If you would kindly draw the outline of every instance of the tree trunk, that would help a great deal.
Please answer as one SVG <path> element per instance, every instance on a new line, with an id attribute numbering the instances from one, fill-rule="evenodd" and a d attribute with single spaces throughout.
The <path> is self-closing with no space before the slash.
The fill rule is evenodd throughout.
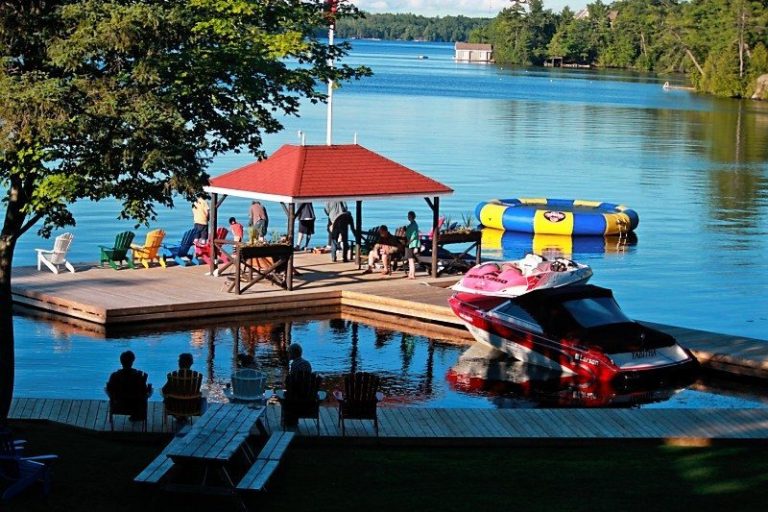
<path id="1" fill-rule="evenodd" d="M 4 223 L 0 235 L 0 426 L 6 424 L 13 396 L 15 373 L 15 357 L 13 321 L 13 312 L 11 288 L 11 277 L 13 257 L 18 238 L 24 230 L 30 227 L 23 224 L 27 216 L 22 210 L 26 203 L 27 196 L 24 191 L 23 182 L 15 175 L 10 178 L 10 185 L 7 195 L 8 200 Z M 32 173 L 28 173 L 28 179 L 32 179 Z"/>
<path id="2" fill-rule="evenodd" d="M 3 235 L 0 239 L 0 333 L 3 333 L 0 337 L 0 426 L 5 425 L 7 421 L 13 395 L 15 360 L 13 320 L 11 288 L 11 268 L 16 238 L 9 238 Z"/>
<path id="3" fill-rule="evenodd" d="M 705 75 L 704 71 L 691 51 L 687 48 L 685 48 L 685 51 L 688 56 L 692 61 L 702 76 L 706 76 Z"/>

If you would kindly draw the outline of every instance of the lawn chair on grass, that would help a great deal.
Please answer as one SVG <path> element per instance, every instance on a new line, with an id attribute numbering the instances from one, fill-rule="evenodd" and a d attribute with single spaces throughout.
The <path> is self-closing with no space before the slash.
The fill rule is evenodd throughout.
<path id="1" fill-rule="evenodd" d="M 146 236 L 146 239 L 143 245 L 131 244 L 132 254 L 134 263 L 141 263 L 145 268 L 149 268 L 149 264 L 154 261 L 158 262 L 164 269 L 166 267 L 165 260 L 157 255 L 160 249 L 166 232 L 160 229 L 150 231 Z"/>
<path id="2" fill-rule="evenodd" d="M 342 435 L 345 436 L 345 428 L 344 419 L 368 419 L 373 420 L 376 434 L 378 436 L 377 404 L 385 397 L 379 390 L 380 384 L 380 378 L 374 374 L 363 372 L 358 372 L 344 375 L 344 391 L 337 390 L 333 393 L 339 405 L 339 413 L 338 420 L 342 430 Z"/>
<path id="3" fill-rule="evenodd" d="M 0 506 L 36 483 L 41 483 L 44 496 L 49 494 L 51 483 L 51 470 L 50 465 L 58 458 L 56 455 L 22 456 L 17 444 L 13 439 L 9 430 L 3 428 L 0 432 Z"/>
<path id="4" fill-rule="evenodd" d="M 172 416 L 178 421 L 183 421 L 189 418 L 203 415 L 206 402 L 201 392 L 202 374 L 193 370 L 181 369 L 167 374 L 167 382 L 162 390 L 164 410 L 163 415 L 163 427 L 167 422 L 167 417 Z"/>
<path id="5" fill-rule="evenodd" d="M 167 261 L 170 257 L 180 266 L 193 265 L 198 263 L 191 251 L 194 244 L 196 232 L 195 229 L 190 229 L 184 233 L 178 245 L 162 245 L 161 256 L 160 256 L 163 266 L 167 265 Z"/>
<path id="6" fill-rule="evenodd" d="M 299 372 L 292 374 L 288 374 L 285 389 L 277 391 L 277 396 L 281 406 L 281 424 L 284 430 L 288 427 L 296 427 L 300 418 L 315 419 L 318 437 L 320 433 L 319 410 L 320 403 L 326 398 L 327 393 L 320 389 L 322 378 L 318 373 Z"/>
<path id="7" fill-rule="evenodd" d="M 131 244 L 135 236 L 133 232 L 127 231 L 117 234 L 113 247 L 104 246 L 100 246 L 100 266 L 107 262 L 113 269 L 118 270 L 118 265 L 122 266 L 122 262 L 126 262 L 131 269 L 135 268 L 131 257 L 128 256 L 128 251 L 131 250 Z"/>
<path id="8" fill-rule="evenodd" d="M 260 402 L 264 400 L 264 394 L 267 378 L 265 374 L 254 369 L 246 368 L 234 373 L 231 378 L 231 388 L 225 388 L 224 393 L 229 400 L 234 403 L 249 403 Z"/>
<path id="9" fill-rule="evenodd" d="M 74 236 L 70 233 L 65 233 L 55 238 L 54 246 L 52 250 L 40 249 L 35 249 L 37 253 L 37 269 L 41 271 L 41 265 L 44 265 L 51 270 L 54 274 L 59 274 L 59 265 L 64 265 L 64 267 L 74 274 L 75 270 L 71 263 L 65 259 Z"/>

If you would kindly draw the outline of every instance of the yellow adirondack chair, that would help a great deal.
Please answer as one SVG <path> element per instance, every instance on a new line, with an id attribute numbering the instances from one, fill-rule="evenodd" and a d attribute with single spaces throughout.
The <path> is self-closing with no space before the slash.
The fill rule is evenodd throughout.
<path id="1" fill-rule="evenodd" d="M 162 245 L 162 242 L 166 231 L 159 229 L 148 232 L 143 246 L 135 244 L 131 244 L 131 248 L 133 253 L 133 259 L 135 263 L 141 263 L 145 268 L 149 268 L 149 264 L 153 261 L 158 262 L 163 268 L 167 267 L 164 258 L 159 257 L 158 252 Z"/>

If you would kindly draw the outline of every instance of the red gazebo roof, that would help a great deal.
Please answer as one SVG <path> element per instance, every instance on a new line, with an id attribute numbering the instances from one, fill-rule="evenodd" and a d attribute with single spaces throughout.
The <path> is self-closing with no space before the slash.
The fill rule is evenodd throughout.
<path id="1" fill-rule="evenodd" d="M 284 145 L 265 160 L 252 163 L 211 179 L 206 192 L 288 203 L 308 201 L 343 200 L 350 201 L 412 196 L 443 196 L 453 194 L 452 189 L 432 179 L 359 145 Z"/>

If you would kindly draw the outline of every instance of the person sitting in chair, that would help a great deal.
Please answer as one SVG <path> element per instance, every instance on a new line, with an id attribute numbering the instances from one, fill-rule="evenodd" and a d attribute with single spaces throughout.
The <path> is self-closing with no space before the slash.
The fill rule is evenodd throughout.
<path id="1" fill-rule="evenodd" d="M 168 374 L 168 380 L 161 389 L 167 408 L 169 397 L 172 401 L 181 398 L 189 401 L 189 398 L 199 396 L 199 403 L 193 403 L 191 409 L 194 414 L 188 415 L 199 415 L 206 410 L 207 399 L 202 394 L 200 388 L 202 381 L 202 375 L 198 372 L 190 369 L 193 363 L 193 356 L 189 353 L 180 353 L 178 361 L 179 369 Z M 181 416 L 176 419 L 184 419 Z"/>
<path id="2" fill-rule="evenodd" d="M 112 403 L 113 410 L 125 411 L 130 414 L 130 421 L 145 421 L 147 412 L 147 401 L 152 392 L 152 386 L 146 382 L 148 374 L 133 368 L 135 354 L 129 350 L 120 354 L 121 369 L 112 373 L 106 386 L 106 391 Z"/>
<path id="3" fill-rule="evenodd" d="M 312 369 L 311 364 L 307 360 L 302 357 L 303 350 L 300 344 L 296 343 L 292 343 L 288 348 L 288 354 L 290 362 L 289 374 L 292 375 L 302 372 L 311 373 Z"/>
<path id="4" fill-rule="evenodd" d="M 391 275 L 390 261 L 391 256 L 403 251 L 403 246 L 399 240 L 389 232 L 387 225 L 381 225 L 379 229 L 379 239 L 370 252 L 368 256 L 368 268 L 362 273 L 367 274 L 372 272 L 376 261 L 381 260 L 383 266 L 382 275 Z"/>

